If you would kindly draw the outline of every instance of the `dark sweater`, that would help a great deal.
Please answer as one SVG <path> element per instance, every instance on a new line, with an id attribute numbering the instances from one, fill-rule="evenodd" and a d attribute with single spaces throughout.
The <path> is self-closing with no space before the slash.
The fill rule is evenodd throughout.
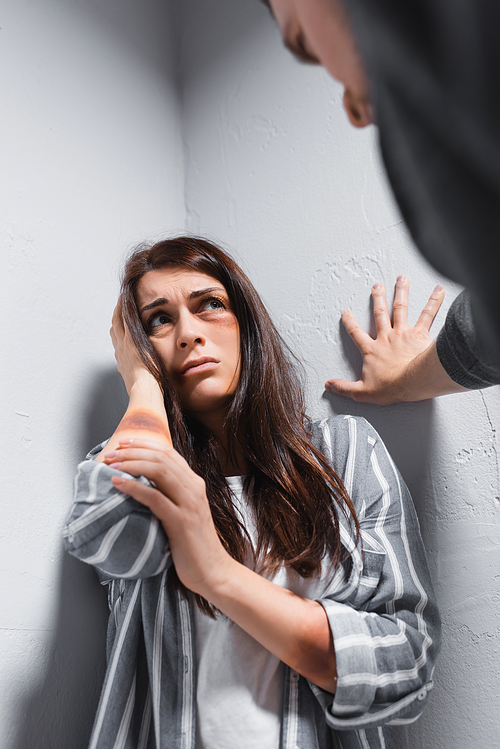
<path id="1" fill-rule="evenodd" d="M 461 297 L 452 305 L 445 326 L 438 337 L 438 354 L 443 365 L 453 379 L 466 387 L 483 387 L 500 382 L 500 294 L 497 287 L 500 270 L 500 46 L 497 41 L 500 28 L 500 4 L 486 0 L 404 0 L 343 0 L 349 13 L 368 72 L 376 120 L 379 128 L 382 153 L 392 187 L 406 223 L 420 251 L 436 269 L 468 289 L 470 295 Z"/>

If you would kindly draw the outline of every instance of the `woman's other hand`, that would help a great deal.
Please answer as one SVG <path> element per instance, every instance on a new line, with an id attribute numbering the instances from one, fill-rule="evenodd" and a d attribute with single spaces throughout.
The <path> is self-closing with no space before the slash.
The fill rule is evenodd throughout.
<path id="1" fill-rule="evenodd" d="M 372 290 L 376 335 L 375 340 L 363 330 L 352 313 L 346 310 L 342 315 L 343 324 L 363 357 L 362 375 L 360 380 L 353 382 L 342 379 L 333 379 L 326 382 L 325 389 L 332 393 L 352 398 L 353 400 L 384 405 L 405 401 L 416 401 L 465 390 L 450 378 L 440 363 L 437 355 L 435 343 L 431 341 L 429 330 L 444 299 L 444 288 L 436 285 L 415 326 L 409 327 L 407 319 L 409 282 L 406 276 L 400 276 L 397 280 L 392 313 L 392 321 L 388 310 L 385 290 L 382 284 L 375 284 Z"/>
<path id="2" fill-rule="evenodd" d="M 261 576 L 232 558 L 224 548 L 215 529 L 203 479 L 191 470 L 186 461 L 175 450 L 155 441 L 139 438 L 132 440 L 121 440 L 118 449 L 105 453 L 104 460 L 110 466 L 136 476 L 143 475 L 155 483 L 155 487 L 149 487 L 135 480 L 114 475 L 112 480 L 116 488 L 150 508 L 161 522 L 168 537 L 172 556 L 178 576 L 187 588 L 205 598 L 277 657 L 311 681 L 331 693 L 335 693 L 337 676 L 334 645 L 325 609 L 316 601 L 303 598 Z"/>
<path id="3" fill-rule="evenodd" d="M 225 550 L 215 529 L 203 479 L 193 471 L 183 457 L 173 448 L 158 441 L 139 437 L 132 439 L 122 439 L 114 451 L 104 451 L 103 460 L 112 467 L 137 477 L 145 475 L 156 486 L 150 487 L 137 481 L 114 476 L 112 480 L 116 488 L 132 497 L 149 508 L 162 524 L 169 539 L 172 556 L 179 578 L 188 589 L 210 598 L 210 590 L 216 586 L 234 561 Z"/>

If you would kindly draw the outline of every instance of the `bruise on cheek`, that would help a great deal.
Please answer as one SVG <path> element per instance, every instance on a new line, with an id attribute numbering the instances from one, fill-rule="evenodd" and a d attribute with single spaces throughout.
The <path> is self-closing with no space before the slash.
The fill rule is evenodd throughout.
<path id="1" fill-rule="evenodd" d="M 127 412 L 120 422 L 116 430 L 117 433 L 126 431 L 147 433 L 156 437 L 160 436 L 171 444 L 171 440 L 169 430 L 163 419 L 155 412 L 151 410 L 142 408 L 138 408 Z"/>
<path id="2" fill-rule="evenodd" d="M 214 322 L 221 327 L 231 328 L 231 327 L 239 329 L 239 324 L 234 313 L 222 315 Z"/>

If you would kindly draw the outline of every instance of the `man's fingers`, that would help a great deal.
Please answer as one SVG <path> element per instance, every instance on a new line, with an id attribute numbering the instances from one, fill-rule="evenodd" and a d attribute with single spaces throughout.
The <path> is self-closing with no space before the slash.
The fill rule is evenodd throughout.
<path id="1" fill-rule="evenodd" d="M 363 355 L 367 344 L 374 341 L 363 329 L 359 324 L 351 311 L 346 310 L 342 312 L 342 322 L 348 334 Z"/>
<path id="2" fill-rule="evenodd" d="M 325 390 L 334 394 L 350 398 L 357 401 L 362 401 L 366 399 L 362 396 L 365 394 L 365 387 L 362 380 L 356 381 L 350 381 L 343 379 L 333 379 L 325 382 Z"/>
<path id="3" fill-rule="evenodd" d="M 427 303 L 421 313 L 415 327 L 423 328 L 427 331 L 429 330 L 442 303 L 445 295 L 444 289 L 441 285 L 437 285 L 433 291 Z"/>
<path id="4" fill-rule="evenodd" d="M 372 287 L 373 313 L 377 334 L 387 331 L 391 328 L 391 322 L 388 310 L 386 298 L 386 293 L 383 284 L 377 283 Z"/>
<path id="5" fill-rule="evenodd" d="M 393 324 L 395 328 L 406 327 L 408 323 L 407 310 L 408 312 L 408 299 L 409 283 L 407 277 L 403 275 L 397 278 L 393 303 L 392 312 Z"/>

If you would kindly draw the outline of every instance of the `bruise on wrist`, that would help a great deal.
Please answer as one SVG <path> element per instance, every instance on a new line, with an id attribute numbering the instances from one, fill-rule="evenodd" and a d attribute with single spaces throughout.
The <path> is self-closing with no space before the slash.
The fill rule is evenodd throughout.
<path id="1" fill-rule="evenodd" d="M 129 411 L 124 415 L 117 428 L 115 433 L 130 432 L 138 432 L 150 434 L 156 437 L 160 437 L 167 440 L 170 445 L 172 444 L 168 426 L 162 418 L 155 412 L 149 409 L 141 408 L 137 408 Z"/>

